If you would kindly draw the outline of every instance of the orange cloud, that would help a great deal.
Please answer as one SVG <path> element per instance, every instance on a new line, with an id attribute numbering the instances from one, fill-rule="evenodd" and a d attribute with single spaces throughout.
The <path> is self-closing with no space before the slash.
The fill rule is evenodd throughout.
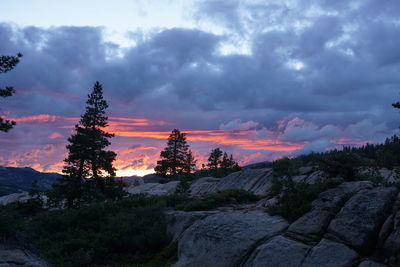
<path id="1" fill-rule="evenodd" d="M 56 116 L 52 115 L 44 114 L 38 114 L 40 115 L 27 116 L 11 118 L 7 118 L 17 122 L 40 122 L 44 123 L 55 122 L 63 118 L 63 117 Z"/>
<path id="2" fill-rule="evenodd" d="M 160 148 L 155 147 L 151 147 L 150 145 L 149 147 L 143 146 L 139 146 L 141 147 L 127 149 L 120 152 L 120 154 L 124 155 L 127 154 L 141 150 L 156 150 Z"/>
<path id="3" fill-rule="evenodd" d="M 57 132 L 55 132 L 51 134 L 48 138 L 53 139 L 58 139 L 63 138 L 65 137 L 61 134 Z"/>

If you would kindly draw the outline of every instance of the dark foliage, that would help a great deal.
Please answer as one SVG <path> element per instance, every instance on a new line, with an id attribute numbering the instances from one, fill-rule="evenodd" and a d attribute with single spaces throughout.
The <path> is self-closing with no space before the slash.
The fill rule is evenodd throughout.
<path id="1" fill-rule="evenodd" d="M 167 142 L 167 146 L 160 154 L 161 160 L 157 161 L 157 165 L 155 169 L 156 174 L 162 176 L 174 176 L 185 173 L 190 174 L 194 170 L 196 162 L 190 150 L 186 140 L 186 133 L 181 133 L 178 129 L 174 129 L 168 138 Z"/>
<path id="2" fill-rule="evenodd" d="M 68 140 L 67 148 L 69 152 L 68 156 L 65 160 L 66 165 L 63 170 L 64 176 L 60 179 L 59 183 L 54 185 L 53 191 L 48 193 L 52 202 L 56 204 L 65 201 L 68 208 L 77 207 L 85 203 L 107 199 L 118 199 L 123 194 L 112 177 L 115 177 L 115 169 L 112 164 L 116 156 L 116 152 L 103 150 L 110 145 L 109 139 L 115 135 L 105 132 L 103 129 L 108 126 L 107 120 L 108 118 L 105 114 L 108 104 L 103 98 L 103 93 L 101 84 L 96 81 L 92 92 L 88 97 L 86 111 L 81 117 L 79 124 L 75 126 L 75 133 Z"/>
<path id="3" fill-rule="evenodd" d="M 281 190 L 281 194 L 278 198 L 278 203 L 269 210 L 272 215 L 280 215 L 290 221 L 294 221 L 303 215 L 310 210 L 312 201 L 316 199 L 320 193 L 330 188 L 336 187 L 344 181 L 340 179 L 329 179 L 322 181 L 320 181 L 314 184 L 309 184 L 305 182 L 301 182 L 295 183 L 290 177 L 274 180 L 275 182 L 279 181 Z"/>
<path id="4" fill-rule="evenodd" d="M 22 54 L 18 53 L 17 56 L 0 56 L 0 74 L 8 72 L 15 68 L 17 64 L 18 64 L 20 60 L 19 60 L 22 56 Z M 16 124 L 14 121 L 4 119 L 4 118 L 0 117 L 0 131 L 7 132 L 13 128 Z M 0 88 L 0 97 L 4 98 L 7 97 L 12 96 L 15 92 L 14 88 L 10 86 L 6 86 L 5 88 Z"/>
<path id="5" fill-rule="evenodd" d="M 121 266 L 125 264 L 144 264 L 152 261 L 159 252 L 168 245 L 169 241 L 166 234 L 166 225 L 163 213 L 164 203 L 160 198 L 138 195 L 115 202 L 105 203 L 95 203 L 76 209 L 68 209 L 44 212 L 33 218 L 24 230 L 31 232 L 30 239 L 35 248 L 39 250 L 44 256 L 57 266 L 85 266 L 91 264 L 99 265 L 112 264 Z M 170 259 L 173 255 L 171 251 L 158 257 Z"/>
<path id="6" fill-rule="evenodd" d="M 224 205 L 233 204 L 249 203 L 254 202 L 259 200 L 259 197 L 248 191 L 240 189 L 231 189 L 227 190 L 223 190 L 205 197 L 201 199 L 195 199 L 186 203 L 179 205 L 177 205 L 176 209 L 181 209 L 186 211 L 201 210 L 208 210 L 216 208 Z"/>
<path id="7" fill-rule="evenodd" d="M 202 169 L 196 173 L 196 177 L 212 176 L 215 177 L 224 177 L 233 172 L 241 170 L 237 162 L 234 160 L 232 155 L 228 156 L 227 152 L 224 152 L 218 148 L 212 149 L 209 156 L 207 166 L 207 170 L 204 165 Z"/>

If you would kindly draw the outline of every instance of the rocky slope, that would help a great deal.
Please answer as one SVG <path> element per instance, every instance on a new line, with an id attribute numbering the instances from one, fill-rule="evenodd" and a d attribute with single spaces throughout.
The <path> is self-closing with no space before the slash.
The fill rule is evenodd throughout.
<path id="1" fill-rule="evenodd" d="M 346 182 L 337 187 L 326 191 L 320 194 L 318 199 L 313 202 L 311 210 L 296 221 L 290 224 L 279 216 L 272 216 L 268 214 L 266 209 L 259 205 L 248 206 L 244 209 L 238 207 L 227 210 L 200 212 L 169 211 L 167 215 L 169 226 L 169 234 L 179 242 L 179 261 L 173 266 L 334 266 L 400 266 L 400 211 L 397 211 L 400 201 L 398 190 L 394 187 L 374 187 L 373 183 L 366 181 Z"/>
<path id="2" fill-rule="evenodd" d="M 260 196 L 261 200 L 257 203 L 242 205 L 236 204 L 209 211 L 193 211 L 189 212 L 173 210 L 164 211 L 168 224 L 167 232 L 178 244 L 178 260 L 174 267 L 189 266 L 222 266 L 350 266 L 370 267 L 387 266 L 400 266 L 400 193 L 396 187 L 379 185 L 370 181 L 345 182 L 334 188 L 322 192 L 312 204 L 311 210 L 295 221 L 289 222 L 281 217 L 269 215 L 268 209 L 277 199 L 268 197 L 268 192 L 272 185 L 272 171 L 269 167 L 261 169 L 245 169 L 220 179 L 209 177 L 202 178 L 193 182 L 190 188 L 192 196 L 198 197 L 226 189 L 245 189 Z M 128 187 L 127 191 L 132 194 L 145 193 L 156 195 L 173 194 L 178 183 L 174 181 L 166 184 L 150 183 Z M 307 168 L 300 168 L 298 176 L 293 177 L 294 181 L 312 183 L 326 178 L 324 173 Z M 380 172 L 384 182 L 399 182 L 396 172 L 383 169 Z M 7 199 L 19 199 L 14 196 Z"/>

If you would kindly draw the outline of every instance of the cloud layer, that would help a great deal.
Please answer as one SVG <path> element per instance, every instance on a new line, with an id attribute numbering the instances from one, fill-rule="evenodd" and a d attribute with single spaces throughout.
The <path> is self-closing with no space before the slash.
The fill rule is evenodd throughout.
<path id="1" fill-rule="evenodd" d="M 11 97 L 1 101 L 3 116 L 17 120 L 17 127 L 8 134 L 0 133 L 0 164 L 14 166 L 31 166 L 43 170 L 59 170 L 65 155 L 66 139 L 83 111 L 86 98 L 95 80 L 102 82 L 109 105 L 110 130 L 116 133 L 112 146 L 119 154 L 118 167 L 125 170 L 152 168 L 169 132 L 174 128 L 186 130 L 191 144 L 202 161 L 213 147 L 219 146 L 233 154 L 244 163 L 252 162 L 347 145 L 381 141 L 396 131 L 399 124 L 399 115 L 390 105 L 398 99 L 400 80 L 400 22 L 400 4 L 395 1 L 279 1 L 222 1 L 198 1 L 193 16 L 201 26 L 205 23 L 223 31 L 177 28 L 155 30 L 144 35 L 130 34 L 137 45 L 123 49 L 117 44 L 105 41 L 102 27 L 56 27 L 52 28 L 22 27 L 7 23 L 0 24 L 0 53 L 6 55 L 20 52 L 25 55 L 16 69 L 0 77 L 0 84 L 14 85 L 18 93 Z"/>

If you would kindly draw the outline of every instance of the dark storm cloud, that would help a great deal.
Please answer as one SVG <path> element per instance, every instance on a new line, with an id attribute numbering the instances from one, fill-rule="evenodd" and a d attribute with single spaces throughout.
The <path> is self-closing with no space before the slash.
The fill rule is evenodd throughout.
<path id="1" fill-rule="evenodd" d="M 3 109 L 17 116 L 41 114 L 76 116 L 82 113 L 86 96 L 96 79 L 103 83 L 106 97 L 110 104 L 110 113 L 119 116 L 143 117 L 168 122 L 160 128 L 168 130 L 174 127 L 186 129 L 242 129 L 249 127 L 260 135 L 287 141 L 306 143 L 302 152 L 325 149 L 340 144 L 334 139 L 347 138 L 351 140 L 380 141 L 398 128 L 398 114 L 390 105 L 399 98 L 400 80 L 400 25 L 398 21 L 400 14 L 400 4 L 395 1 L 282 1 L 250 1 L 199 1 L 196 17 L 199 22 L 213 23 L 226 30 L 220 35 L 199 30 L 174 28 L 151 33 L 145 38 L 138 38 L 134 47 L 121 49 L 117 44 L 104 41 L 102 28 L 86 27 L 60 27 L 44 29 L 35 27 L 20 28 L 14 25 L 0 24 L 0 54 L 24 53 L 24 57 L 16 69 L 0 77 L 0 83 L 14 85 L 18 93 L 4 102 Z M 228 44 L 238 47 L 238 52 L 222 53 Z M 264 152 L 256 151 L 261 154 L 242 153 L 246 157 L 259 159 Z M 50 129 L 39 136 L 59 136 Z M 283 152 L 269 151 L 268 156 L 275 156 Z M 244 54 L 239 48 L 243 45 L 248 48 Z M 52 141 L 58 145 L 57 137 Z"/>

